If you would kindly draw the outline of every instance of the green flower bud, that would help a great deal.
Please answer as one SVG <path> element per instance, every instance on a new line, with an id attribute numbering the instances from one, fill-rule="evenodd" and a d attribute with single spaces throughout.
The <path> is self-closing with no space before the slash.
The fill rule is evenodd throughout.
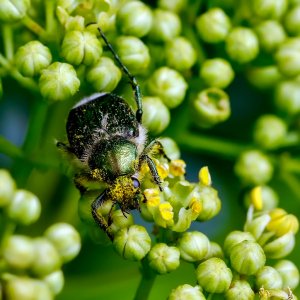
<path id="1" fill-rule="evenodd" d="M 103 91 L 110 92 L 114 90 L 118 84 L 121 79 L 122 74 L 119 68 L 114 64 L 113 60 L 107 57 L 101 57 L 99 61 L 96 64 L 89 68 L 86 74 L 86 78 L 89 83 L 92 84 L 93 88 L 98 91 Z"/>
<path id="2" fill-rule="evenodd" d="M 115 234 L 120 230 L 123 228 L 127 228 L 134 224 L 134 220 L 132 214 L 127 214 L 127 212 L 125 217 L 124 214 L 122 211 L 123 210 L 118 209 L 118 210 L 113 211 L 111 216 L 112 218 L 112 223 L 110 226 L 112 233 Z"/>
<path id="3" fill-rule="evenodd" d="M 247 72 L 246 74 L 249 81 L 253 86 L 259 89 L 268 89 L 272 88 L 282 79 L 282 75 L 279 71 L 277 67 L 278 66 L 272 65 L 271 66 L 255 67 L 250 68 Z"/>
<path id="4" fill-rule="evenodd" d="M 284 81 L 278 84 L 278 85 L 275 91 L 275 103 L 279 110 L 290 115 L 297 115 L 300 111 L 300 89 L 299 82 L 290 80 L 291 81 Z"/>
<path id="5" fill-rule="evenodd" d="M 204 61 L 201 67 L 200 72 L 200 77 L 202 78 L 206 85 L 211 86 L 209 87 L 225 88 L 233 81 L 234 77 L 234 71 L 231 66 L 229 62 L 227 60 L 220 58 L 215 58 L 211 59 L 208 59 Z"/>
<path id="6" fill-rule="evenodd" d="M 283 281 L 283 288 L 289 288 L 293 290 L 298 286 L 299 282 L 299 271 L 297 267 L 292 261 L 286 260 L 279 260 L 274 266 L 274 267 L 279 273 L 280 274 Z"/>
<path id="7" fill-rule="evenodd" d="M 52 243 L 45 238 L 39 237 L 41 238 L 36 238 L 33 240 L 34 248 L 34 258 L 35 258 L 31 267 L 32 272 L 37 276 L 45 276 L 59 269 L 61 265 L 61 260 L 59 255 L 56 249 Z"/>
<path id="8" fill-rule="evenodd" d="M 0 169 L 0 207 L 6 206 L 9 203 L 13 197 L 14 193 L 16 189 L 16 185 L 15 182 L 8 171 L 4 169 Z"/>
<path id="9" fill-rule="evenodd" d="M 174 108 L 181 104 L 184 99 L 188 85 L 182 75 L 178 72 L 167 67 L 161 67 L 155 71 L 149 79 L 147 85 L 149 93 L 152 95 L 160 97 L 166 106 L 170 108 Z"/>
<path id="10" fill-rule="evenodd" d="M 175 247 L 162 243 L 159 243 L 153 246 L 148 254 L 148 258 L 150 267 L 160 274 L 164 274 L 175 270 L 179 267 L 180 263 L 180 251 Z"/>
<path id="11" fill-rule="evenodd" d="M 61 50 L 61 54 L 70 64 L 77 65 L 83 64 L 88 65 L 94 64 L 98 60 L 102 53 L 102 47 L 100 42 L 95 35 L 88 31 L 77 31 L 68 31 L 65 35 L 62 43 Z"/>
<path id="12" fill-rule="evenodd" d="M 294 38 L 290 38 L 288 39 L 279 46 L 274 56 L 279 70 L 282 74 L 288 77 L 292 77 L 296 76 L 300 74 L 300 38 L 296 37 Z"/>
<path id="13" fill-rule="evenodd" d="M 189 40 L 184 37 L 175 37 L 175 38 L 167 42 L 165 48 L 167 65 L 179 71 L 182 71 L 190 69 L 195 63 L 197 58 L 196 53 L 196 52 L 193 47 Z"/>
<path id="14" fill-rule="evenodd" d="M 65 9 L 68 13 L 72 13 L 77 7 L 80 3 L 82 1 L 78 0 L 57 0 L 57 6 L 59 6 Z"/>
<path id="15" fill-rule="evenodd" d="M 28 237 L 20 235 L 11 235 L 5 243 L 3 247 L 3 256 L 7 264 L 12 268 L 20 270 L 24 270 L 30 267 L 35 257 L 34 254 L 34 248 L 32 240 Z"/>
<path id="16" fill-rule="evenodd" d="M 256 284 L 257 288 L 263 287 L 266 289 L 281 289 L 283 284 L 281 276 L 277 270 L 272 267 L 268 266 L 265 266 L 257 272 L 256 277 Z"/>
<path id="17" fill-rule="evenodd" d="M 289 34 L 293 36 L 297 36 L 300 35 L 300 19 L 299 21 L 300 15 L 300 5 L 299 5 L 292 7 L 286 14 L 284 20 L 284 24 L 285 28 Z"/>
<path id="18" fill-rule="evenodd" d="M 258 39 L 256 35 L 253 30 L 248 28 L 242 27 L 236 27 L 229 33 L 226 39 L 226 51 L 230 58 L 235 61 L 241 64 L 249 62 L 254 59 L 255 59 L 259 52 L 259 46 Z"/>
<path id="19" fill-rule="evenodd" d="M 27 10 L 30 6 L 30 0 L 17 0 L 19 1 L 13 0 L 1 0 L 0 20 L 6 22 L 13 22 L 21 19 L 26 15 L 27 11 Z"/>
<path id="20" fill-rule="evenodd" d="M 115 248 L 119 255 L 123 256 L 125 259 L 134 260 L 140 260 L 145 257 L 150 250 L 151 246 L 151 238 L 146 230 L 143 226 L 135 225 L 129 226 L 131 227 L 121 229 L 115 236 L 113 243 Z"/>
<path id="21" fill-rule="evenodd" d="M 209 88 L 204 90 L 203 90 L 193 99 L 192 104 L 192 116 L 194 120 L 195 125 L 199 126 L 201 128 L 209 128 L 215 125 L 228 119 L 231 113 L 229 97 L 227 93 L 220 89 L 216 88 Z"/>
<path id="22" fill-rule="evenodd" d="M 49 66 L 51 62 L 52 58 L 50 50 L 48 48 L 38 41 L 31 41 L 18 49 L 15 56 L 15 63 L 17 67 L 21 74 L 28 77 L 32 77 L 39 74 L 41 70 Z"/>
<path id="23" fill-rule="evenodd" d="M 79 88 L 80 82 L 78 78 L 75 70 L 72 65 L 65 63 L 56 62 L 51 64 L 48 68 L 42 70 L 41 75 L 39 82 L 40 91 L 43 97 L 47 99 L 54 100 L 54 101 L 65 100 L 69 98 L 75 94 Z"/>
<path id="24" fill-rule="evenodd" d="M 64 284 L 64 276 L 62 271 L 60 270 L 59 270 L 50 274 L 43 278 L 43 281 L 47 284 L 53 295 L 57 295 L 62 291 Z"/>
<path id="25" fill-rule="evenodd" d="M 116 52 L 117 52 L 121 60 L 124 64 L 132 73 L 136 74 L 140 74 L 144 73 L 147 69 L 150 63 L 150 56 L 149 51 L 146 45 L 139 39 L 135 37 L 131 36 L 119 36 L 115 41 Z"/>
<path id="26" fill-rule="evenodd" d="M 171 1 L 167 0 L 158 0 L 158 7 L 164 10 L 168 10 L 174 12 L 174 13 L 178 13 L 183 10 L 186 6 L 187 2 L 187 0 L 175 0 Z"/>
<path id="27" fill-rule="evenodd" d="M 223 260 L 219 258 L 211 258 L 201 263 L 197 268 L 196 271 L 197 280 L 200 286 L 206 291 L 210 293 L 222 293 L 226 292 L 229 288 L 232 280 L 232 273 Z"/>
<path id="28" fill-rule="evenodd" d="M 8 281 L 5 285 L 4 291 L 6 300 L 21 300 L 19 299 L 26 300 L 53 300 L 53 297 L 46 283 L 40 280 L 30 278 L 22 277 L 14 277 Z"/>
<path id="29" fill-rule="evenodd" d="M 286 38 L 286 34 L 282 25 L 277 21 L 272 20 L 268 20 L 260 23 L 259 25 L 255 27 L 255 31 L 258 37 L 258 38 L 261 48 L 268 52 L 271 52 L 275 50 Z"/>
<path id="30" fill-rule="evenodd" d="M 137 37 L 141 37 L 146 35 L 150 30 L 152 26 L 152 13 L 150 8 L 146 5 L 140 1 L 132 1 L 130 2 L 126 2 L 121 6 L 116 15 L 116 22 L 118 27 L 123 34 L 128 35 L 132 35 Z"/>
<path id="31" fill-rule="evenodd" d="M 143 100 L 143 108 L 144 112 L 143 117 L 143 124 L 152 134 L 157 135 L 161 133 L 164 129 L 166 129 L 170 122 L 170 112 L 169 110 L 162 101 L 159 97 L 144 97 Z"/>
<path id="32" fill-rule="evenodd" d="M 199 34 L 204 41 L 210 43 L 216 43 L 224 41 L 228 34 L 231 27 L 231 22 L 229 17 L 225 13 L 222 9 L 218 8 L 212 8 L 198 17 L 196 20 L 196 28 Z"/>
<path id="33" fill-rule="evenodd" d="M 261 152 L 257 150 L 249 150 L 242 153 L 238 159 L 235 165 L 234 170 L 236 174 L 244 183 L 254 185 L 261 185 L 267 182 L 272 178 L 273 172 L 273 167 L 269 160 L 267 156 L 266 156 Z"/>
<path id="34" fill-rule="evenodd" d="M 224 258 L 224 254 L 222 249 L 220 245 L 218 243 L 210 241 L 210 244 L 209 251 L 205 257 L 204 256 L 204 260 L 206 260 L 213 257 L 217 257 L 222 259 Z"/>
<path id="35" fill-rule="evenodd" d="M 275 115 L 263 115 L 256 121 L 254 131 L 254 140 L 257 144 L 263 148 L 268 149 L 275 149 L 282 144 L 286 136 L 287 132 L 287 124 L 281 119 Z"/>
<path id="36" fill-rule="evenodd" d="M 178 15 L 169 11 L 164 10 L 160 9 L 157 9 L 153 11 L 153 24 L 151 29 L 149 33 L 149 37 L 154 40 L 157 41 L 163 41 L 163 42 L 171 40 L 180 34 L 181 30 L 181 21 Z"/>
<path id="37" fill-rule="evenodd" d="M 27 225 L 31 224 L 38 220 L 40 216 L 41 210 L 41 205 L 39 199 L 35 195 L 28 191 L 20 189 L 16 191 L 10 203 L 6 208 L 7 214 L 9 218 L 16 222 L 20 224 Z"/>
<path id="38" fill-rule="evenodd" d="M 255 298 L 255 294 L 250 285 L 247 281 L 243 280 L 234 280 L 231 284 L 229 289 L 226 291 L 225 295 L 225 299 L 228 300 L 237 300 L 235 299 L 244 300 L 252 300 Z"/>
<path id="39" fill-rule="evenodd" d="M 255 239 L 252 234 L 248 232 L 238 231 L 233 231 L 229 233 L 225 239 L 223 248 L 226 255 L 229 256 L 233 247 L 241 242 L 246 240 L 255 242 Z"/>
<path id="40" fill-rule="evenodd" d="M 230 257 L 230 261 L 233 268 L 239 273 L 245 275 L 253 275 L 257 273 L 259 269 L 263 267 L 266 261 L 266 256 L 264 251 L 258 243 L 248 240 L 244 240 L 231 248 Z"/>
<path id="41" fill-rule="evenodd" d="M 267 19 L 279 19 L 286 11 L 288 7 L 288 0 L 275 0 L 277 1 L 269 0 L 254 0 L 250 3 L 252 3 L 252 8 L 255 15 L 262 18 Z"/>
<path id="42" fill-rule="evenodd" d="M 181 257 L 185 260 L 190 262 L 194 262 L 202 260 L 209 253 L 210 249 L 210 243 L 208 238 L 203 233 L 195 231 L 191 232 L 185 232 L 179 240 L 178 245 L 180 252 Z"/>
<path id="43" fill-rule="evenodd" d="M 252 234 L 256 240 L 260 238 L 264 232 L 267 226 L 271 219 L 271 218 L 268 214 L 264 214 L 257 217 L 252 220 L 247 222 L 244 229 Z"/>
<path id="44" fill-rule="evenodd" d="M 160 136 L 159 141 L 163 146 L 163 148 L 166 154 L 171 160 L 175 160 L 180 158 L 180 150 L 178 146 L 174 140 L 168 137 L 161 137 Z"/>
<path id="45" fill-rule="evenodd" d="M 211 219 L 219 213 L 221 209 L 221 201 L 218 195 L 218 191 L 213 188 L 210 186 L 203 186 L 200 192 L 200 199 L 202 206 L 202 208 L 197 218 L 198 221 L 206 221 Z"/>
<path id="46" fill-rule="evenodd" d="M 283 258 L 289 254 L 291 253 L 294 248 L 295 244 L 295 237 L 293 233 L 288 233 L 264 245 L 263 248 L 265 253 L 268 258 L 277 259 Z"/>
<path id="47" fill-rule="evenodd" d="M 182 299 L 189 300 L 204 300 L 206 299 L 202 292 L 201 293 L 201 289 L 198 285 L 194 287 L 188 284 L 178 286 L 175 290 L 174 288 L 168 298 L 168 300 L 178 300 Z"/>
<path id="48" fill-rule="evenodd" d="M 80 250 L 81 246 L 80 236 L 78 232 L 74 228 L 74 227 L 66 223 L 57 223 L 52 225 L 45 231 L 45 235 L 48 240 L 52 242 L 61 258 L 62 262 L 67 262 L 71 260 L 77 256 Z"/>

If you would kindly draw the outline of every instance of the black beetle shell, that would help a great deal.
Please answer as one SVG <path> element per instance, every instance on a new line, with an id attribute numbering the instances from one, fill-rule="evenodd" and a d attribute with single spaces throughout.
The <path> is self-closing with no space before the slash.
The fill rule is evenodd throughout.
<path id="1" fill-rule="evenodd" d="M 137 137 L 139 133 L 138 124 L 135 114 L 124 99 L 116 95 L 109 93 L 97 93 L 82 100 L 70 110 L 67 121 L 66 128 L 69 144 L 72 151 L 78 158 L 81 158 L 85 152 L 86 148 L 91 146 L 101 139 L 108 139 L 113 136 L 121 136 L 127 139 Z"/>

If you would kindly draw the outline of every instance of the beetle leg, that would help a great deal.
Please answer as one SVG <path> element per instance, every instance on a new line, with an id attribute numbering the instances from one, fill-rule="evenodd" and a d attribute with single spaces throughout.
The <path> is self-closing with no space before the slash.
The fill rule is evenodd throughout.
<path id="1" fill-rule="evenodd" d="M 102 230 L 104 230 L 110 239 L 111 240 L 113 240 L 113 236 L 111 232 L 108 224 L 104 217 L 98 213 L 98 209 L 101 205 L 106 199 L 106 194 L 107 196 L 106 190 L 98 196 L 92 203 L 91 207 L 92 211 L 92 215 L 95 221 Z"/>
<path id="2" fill-rule="evenodd" d="M 145 159 L 149 168 L 154 181 L 159 187 L 160 191 L 163 191 L 162 183 L 156 168 L 155 164 L 151 158 L 147 155 L 145 155 Z"/>
<path id="3" fill-rule="evenodd" d="M 137 120 L 140 124 L 142 121 L 142 116 L 143 112 L 142 107 L 142 98 L 141 94 L 140 87 L 136 79 L 130 72 L 127 67 L 123 64 L 120 58 L 112 46 L 108 41 L 105 35 L 101 29 L 102 28 L 98 27 L 98 30 L 102 38 L 109 49 L 113 55 L 116 61 L 122 70 L 127 76 L 129 79 L 131 85 L 134 92 L 134 95 L 137 106 L 136 117 Z"/>
<path id="4" fill-rule="evenodd" d="M 159 140 L 155 139 L 156 140 L 151 141 L 145 148 L 143 152 L 146 154 L 150 153 L 162 155 L 169 163 L 171 160 L 166 154 L 164 150 L 163 146 Z"/>

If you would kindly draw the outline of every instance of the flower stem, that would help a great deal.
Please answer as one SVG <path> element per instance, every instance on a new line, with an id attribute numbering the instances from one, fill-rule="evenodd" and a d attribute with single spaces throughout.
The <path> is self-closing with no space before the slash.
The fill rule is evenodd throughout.
<path id="1" fill-rule="evenodd" d="M 7 59 L 7 60 L 11 61 L 13 58 L 14 54 L 14 50 L 13 33 L 12 26 L 9 24 L 4 24 L 3 27 L 3 39 L 5 55 Z"/>
<path id="2" fill-rule="evenodd" d="M 25 28 L 26 27 L 34 33 L 38 35 L 40 37 L 44 37 L 46 35 L 46 31 L 37 23 L 27 15 L 22 19 L 23 24 L 24 24 Z"/>
<path id="3" fill-rule="evenodd" d="M 135 295 L 134 300 L 147 300 L 149 296 L 156 277 L 156 275 L 153 270 L 150 269 L 145 258 L 142 261 L 142 270 L 141 268 L 142 277 L 139 285 Z"/>

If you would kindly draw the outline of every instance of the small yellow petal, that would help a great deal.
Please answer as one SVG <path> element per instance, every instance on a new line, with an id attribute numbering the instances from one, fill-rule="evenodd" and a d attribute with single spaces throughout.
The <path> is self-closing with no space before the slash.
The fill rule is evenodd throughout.
<path id="1" fill-rule="evenodd" d="M 160 163 L 156 164 L 157 171 L 160 178 L 160 179 L 164 180 L 169 174 L 169 168 L 168 164 L 163 164 Z"/>
<path id="2" fill-rule="evenodd" d="M 262 210 L 263 207 L 262 192 L 261 186 L 255 186 L 250 192 L 250 196 L 251 202 L 256 210 Z"/>
<path id="3" fill-rule="evenodd" d="M 173 214 L 174 216 L 173 209 L 173 208 L 170 203 L 166 202 L 165 203 L 161 203 L 159 206 L 159 209 L 161 216 L 164 220 L 169 221 L 173 219 Z"/>
<path id="4" fill-rule="evenodd" d="M 157 189 L 151 188 L 153 189 L 145 189 L 144 192 L 145 197 L 147 201 L 147 205 L 153 207 L 158 206 L 160 202 L 160 195 L 158 189 Z"/>
<path id="5" fill-rule="evenodd" d="M 176 160 L 172 160 L 170 163 L 170 173 L 174 176 L 181 176 L 185 174 L 185 170 L 186 164 L 183 160 L 178 159 Z"/>
<path id="6" fill-rule="evenodd" d="M 194 198 L 193 197 L 190 203 L 190 207 L 194 213 L 199 214 L 202 210 L 202 204 L 198 199 Z"/>
<path id="7" fill-rule="evenodd" d="M 284 209 L 278 208 L 276 208 L 272 210 L 269 213 L 269 214 L 272 220 L 283 216 L 287 214 L 287 213 Z"/>
<path id="8" fill-rule="evenodd" d="M 286 215 L 283 215 L 274 219 L 271 220 L 267 226 L 268 231 L 273 231 L 277 236 L 281 236 L 287 233 L 292 232 L 293 234 L 297 233 L 297 232 L 299 228 L 299 224 L 298 220 L 295 215 L 290 214 Z"/>
<path id="9" fill-rule="evenodd" d="M 208 167 L 206 166 L 201 168 L 198 175 L 200 183 L 206 186 L 210 186 L 212 183 L 211 177 L 209 171 Z"/>

